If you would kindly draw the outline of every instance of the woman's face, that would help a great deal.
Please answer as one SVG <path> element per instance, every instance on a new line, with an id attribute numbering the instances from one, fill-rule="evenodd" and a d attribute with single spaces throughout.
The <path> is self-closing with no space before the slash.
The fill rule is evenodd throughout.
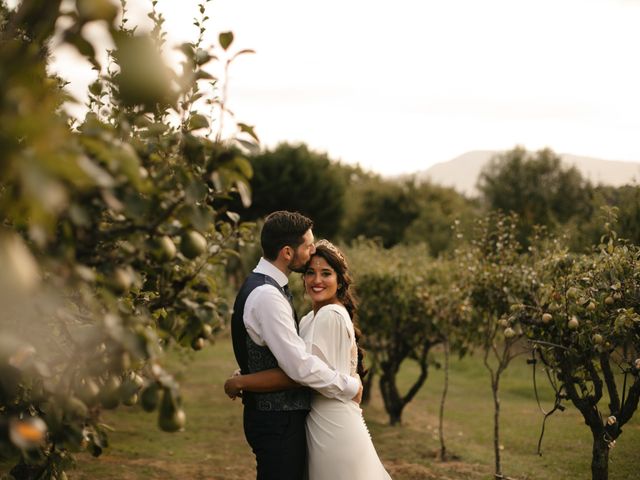
<path id="1" fill-rule="evenodd" d="M 311 260 L 307 269 L 304 274 L 304 281 L 306 292 L 310 297 L 315 309 L 325 305 L 337 302 L 338 277 L 335 271 L 324 258 L 316 255 L 311 257 Z"/>

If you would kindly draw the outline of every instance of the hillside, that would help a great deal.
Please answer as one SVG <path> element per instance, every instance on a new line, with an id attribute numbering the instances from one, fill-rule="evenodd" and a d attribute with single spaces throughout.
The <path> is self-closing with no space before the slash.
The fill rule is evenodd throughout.
<path id="1" fill-rule="evenodd" d="M 421 180 L 427 180 L 446 186 L 450 186 L 467 195 L 472 196 L 476 194 L 476 182 L 482 169 L 498 151 L 470 151 L 448 161 L 437 164 L 423 171 L 418 172 L 415 177 Z M 582 174 L 586 178 L 594 184 L 600 184 L 618 186 L 626 184 L 637 183 L 640 179 L 640 162 L 613 161 L 567 154 L 560 154 L 563 161 L 568 165 L 574 165 Z"/>

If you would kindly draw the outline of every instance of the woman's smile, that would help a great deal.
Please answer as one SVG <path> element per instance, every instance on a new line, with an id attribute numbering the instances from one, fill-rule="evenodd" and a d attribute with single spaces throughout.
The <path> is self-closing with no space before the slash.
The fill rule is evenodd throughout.
<path id="1" fill-rule="evenodd" d="M 310 296 L 313 306 L 316 311 L 322 306 L 333 303 L 337 303 L 337 293 L 338 285 L 337 274 L 324 258 L 317 256 L 312 256 L 311 260 L 304 274 L 304 281 L 307 294 Z"/>

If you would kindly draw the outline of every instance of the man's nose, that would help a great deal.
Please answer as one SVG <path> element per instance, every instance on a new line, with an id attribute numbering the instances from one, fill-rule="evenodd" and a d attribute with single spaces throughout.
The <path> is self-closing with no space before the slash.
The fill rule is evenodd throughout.
<path id="1" fill-rule="evenodd" d="M 316 249 L 315 245 L 312 245 L 310 250 L 310 254 L 312 255 L 315 254 L 316 250 Z"/>

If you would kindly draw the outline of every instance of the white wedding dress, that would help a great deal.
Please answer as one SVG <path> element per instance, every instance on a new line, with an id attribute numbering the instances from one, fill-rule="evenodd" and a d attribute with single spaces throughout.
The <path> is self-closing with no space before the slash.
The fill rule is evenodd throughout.
<path id="1" fill-rule="evenodd" d="M 383 480 L 391 478 L 384 468 L 376 452 L 362 415 L 362 411 L 356 403 L 351 401 L 346 403 L 314 393 L 310 412 L 307 418 L 306 426 L 309 472 L 309 480 Z M 312 310 L 300 320 L 300 334 L 307 346 L 307 350 L 317 356 L 338 372 L 354 376 L 357 375 L 357 350 L 353 325 L 347 310 L 341 305 L 330 304 L 320 308 L 316 315 Z"/>

